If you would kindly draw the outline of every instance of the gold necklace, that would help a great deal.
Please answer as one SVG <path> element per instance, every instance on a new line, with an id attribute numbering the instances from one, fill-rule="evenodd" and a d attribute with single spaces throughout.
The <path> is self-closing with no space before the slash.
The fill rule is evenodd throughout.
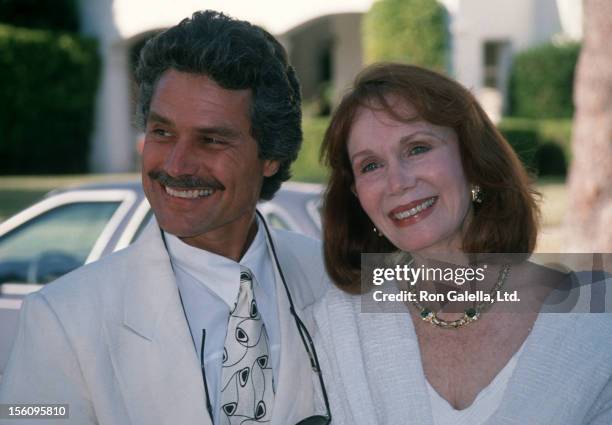
<path id="1" fill-rule="evenodd" d="M 410 301 L 410 304 L 414 305 L 419 311 L 419 315 L 423 321 L 428 322 L 434 326 L 446 329 L 456 329 L 469 324 L 477 320 L 483 312 L 496 302 L 497 298 L 494 294 L 501 289 L 505 283 L 510 270 L 510 265 L 506 263 L 499 272 L 498 280 L 489 293 L 492 301 L 481 301 L 473 307 L 464 310 L 464 314 L 461 318 L 451 321 L 444 320 L 438 317 L 439 312 L 434 312 L 430 309 L 424 306 L 418 300 Z M 411 286 L 409 290 L 411 293 L 415 291 L 415 286 Z"/>

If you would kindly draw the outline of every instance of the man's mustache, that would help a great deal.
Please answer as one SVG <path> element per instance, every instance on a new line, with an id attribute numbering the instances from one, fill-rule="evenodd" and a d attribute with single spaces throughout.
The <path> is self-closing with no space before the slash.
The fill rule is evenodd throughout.
<path id="1" fill-rule="evenodd" d="M 183 189 L 197 189 L 208 188 L 216 190 L 225 190 L 225 186 L 217 180 L 213 178 L 206 178 L 190 175 L 182 175 L 175 177 L 173 177 L 161 170 L 153 170 L 148 173 L 148 176 L 152 179 L 157 181 L 164 186 Z"/>

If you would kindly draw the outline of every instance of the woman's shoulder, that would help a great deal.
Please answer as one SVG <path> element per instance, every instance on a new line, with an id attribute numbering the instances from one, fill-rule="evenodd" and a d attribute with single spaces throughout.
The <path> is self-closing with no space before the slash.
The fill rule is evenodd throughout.
<path id="1" fill-rule="evenodd" d="M 360 295 L 347 293 L 333 284 L 326 292 L 324 296 L 314 303 L 311 308 L 313 317 L 317 323 L 326 322 L 333 320 L 352 319 L 360 310 Z"/>

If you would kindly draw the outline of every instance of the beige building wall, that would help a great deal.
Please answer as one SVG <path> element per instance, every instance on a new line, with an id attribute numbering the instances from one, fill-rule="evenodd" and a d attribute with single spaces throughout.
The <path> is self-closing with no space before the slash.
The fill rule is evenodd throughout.
<path id="1" fill-rule="evenodd" d="M 359 13 L 348 13 L 322 16 L 302 24 L 278 37 L 288 50 L 291 62 L 298 74 L 302 88 L 303 95 L 306 100 L 315 98 L 320 95 L 323 88 L 323 83 L 329 83 L 333 89 L 331 96 L 332 103 L 336 103 L 344 91 L 350 86 L 356 75 L 361 69 L 363 64 L 360 27 L 363 14 Z"/>
<path id="2" fill-rule="evenodd" d="M 338 15 L 334 22 L 334 32 L 336 35 L 336 42 L 334 45 L 334 67 L 333 88 L 334 86 L 333 99 L 336 103 L 350 85 L 362 67 L 363 61 L 361 31 L 357 31 L 361 28 L 362 14 L 345 14 L 343 15 Z"/>

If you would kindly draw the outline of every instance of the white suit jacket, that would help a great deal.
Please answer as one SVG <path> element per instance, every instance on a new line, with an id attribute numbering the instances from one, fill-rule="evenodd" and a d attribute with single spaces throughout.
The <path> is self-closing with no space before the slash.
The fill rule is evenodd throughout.
<path id="1" fill-rule="evenodd" d="M 206 407 L 204 387 L 200 366 L 181 304 L 171 264 L 157 224 L 151 223 L 137 242 L 125 249 L 75 271 L 26 298 L 22 307 L 18 333 L 6 371 L 0 384 L 0 403 L 69 403 L 69 421 L 48 420 L 49 424 L 163 425 L 211 425 Z M 314 413 L 313 406 L 319 390 L 314 387 L 310 362 L 290 312 L 287 296 L 277 272 L 277 295 L 281 340 L 280 362 L 272 425 L 292 424 Z M 319 242 L 295 233 L 274 230 L 272 235 L 280 262 L 298 313 L 323 295 L 329 286 L 324 270 Z M 20 420 L 20 424 L 48 422 Z M 0 420 L 0 424 L 12 424 L 14 420 Z M 309 327 L 308 317 L 302 318 Z"/>

